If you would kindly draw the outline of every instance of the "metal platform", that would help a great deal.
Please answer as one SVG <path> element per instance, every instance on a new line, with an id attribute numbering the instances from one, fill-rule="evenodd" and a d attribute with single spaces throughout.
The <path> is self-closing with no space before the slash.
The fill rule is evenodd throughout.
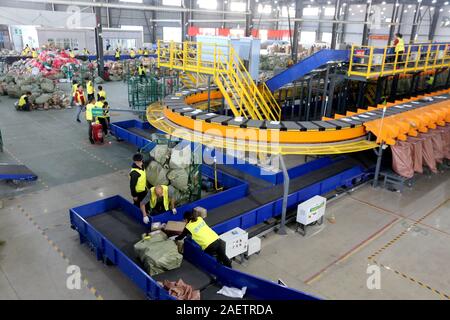
<path id="1" fill-rule="evenodd" d="M 29 169 L 29 168 L 24 165 L 6 164 L 0 164 L 0 180 L 13 180 L 32 181 L 37 180 L 38 176 Z"/>

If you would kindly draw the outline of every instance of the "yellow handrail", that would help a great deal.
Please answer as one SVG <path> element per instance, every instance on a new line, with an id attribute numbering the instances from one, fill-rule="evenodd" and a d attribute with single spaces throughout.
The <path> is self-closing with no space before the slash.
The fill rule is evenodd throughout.
<path id="1" fill-rule="evenodd" d="M 446 44 L 419 43 L 408 45 L 405 52 L 388 53 L 395 50 L 394 46 L 385 47 L 365 46 L 352 45 L 350 55 L 348 74 L 350 76 L 361 76 L 367 78 L 381 76 L 393 75 L 410 72 L 420 72 L 430 70 L 435 70 L 441 68 L 450 67 L 450 56 L 446 56 L 450 45 Z M 375 63 L 374 58 L 379 55 L 382 60 L 380 63 Z M 444 56 L 440 57 L 441 53 Z"/>

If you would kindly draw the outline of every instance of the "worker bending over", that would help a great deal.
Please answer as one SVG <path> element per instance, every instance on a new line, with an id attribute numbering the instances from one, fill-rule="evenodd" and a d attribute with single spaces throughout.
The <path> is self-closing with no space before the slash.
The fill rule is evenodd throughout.
<path id="1" fill-rule="evenodd" d="M 199 245 L 204 252 L 212 256 L 216 256 L 219 263 L 220 263 L 227 267 L 231 268 L 231 261 L 226 255 L 222 241 L 219 237 L 216 232 L 209 227 L 203 219 L 203 218 L 198 216 L 191 211 L 186 211 L 184 214 L 184 219 L 186 223 L 185 229 L 183 231 L 179 236 L 174 239 L 177 241 L 183 240 L 186 236 L 190 235 L 195 242 Z"/>
<path id="2" fill-rule="evenodd" d="M 32 107 L 32 105 L 30 101 L 29 100 L 32 94 L 30 91 L 29 91 L 20 97 L 17 106 L 17 110 L 22 111 L 30 111 Z"/>
<path id="3" fill-rule="evenodd" d="M 171 210 L 173 214 L 177 213 L 175 206 L 175 189 L 171 186 L 162 185 L 158 185 L 151 188 L 149 192 L 144 199 L 140 204 L 141 211 L 143 215 L 144 223 L 148 223 L 149 221 L 148 215 L 156 215 Z"/>
<path id="4" fill-rule="evenodd" d="M 130 189 L 133 200 L 134 206 L 140 207 L 141 202 L 142 202 L 148 193 L 147 180 L 145 169 L 146 167 L 143 160 L 143 154 L 138 153 L 133 156 L 133 164 L 129 175 L 130 177 Z"/>
<path id="5" fill-rule="evenodd" d="M 93 116 L 93 111 L 91 110 L 95 108 L 95 98 L 93 97 L 90 99 L 88 99 L 88 103 L 86 106 L 86 118 L 88 125 L 88 134 L 90 143 L 93 144 L 95 143 L 93 136 L 93 133 L 92 124 L 95 123 L 95 120 Z"/>

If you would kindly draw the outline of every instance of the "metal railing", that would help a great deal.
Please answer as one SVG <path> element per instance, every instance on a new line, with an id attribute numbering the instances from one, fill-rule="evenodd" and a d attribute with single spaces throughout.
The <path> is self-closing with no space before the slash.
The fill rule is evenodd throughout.
<path id="1" fill-rule="evenodd" d="M 212 43 L 185 42 L 181 43 L 158 41 L 158 50 L 157 59 L 158 67 L 164 67 L 172 69 L 176 69 L 197 74 L 197 79 L 202 77 L 202 73 L 212 75 L 216 83 L 223 95 L 234 115 L 248 118 L 264 120 L 279 120 L 281 116 L 281 109 L 269 89 L 263 86 L 261 91 L 257 86 L 233 47 L 230 45 L 224 45 Z"/>
<path id="2" fill-rule="evenodd" d="M 351 49 L 348 74 L 350 76 L 360 76 L 368 78 L 400 74 L 426 71 L 449 67 L 450 65 L 450 44 L 446 43 L 428 44 L 416 44 L 406 45 L 404 52 L 395 52 L 395 46 L 381 47 L 353 45 Z"/>

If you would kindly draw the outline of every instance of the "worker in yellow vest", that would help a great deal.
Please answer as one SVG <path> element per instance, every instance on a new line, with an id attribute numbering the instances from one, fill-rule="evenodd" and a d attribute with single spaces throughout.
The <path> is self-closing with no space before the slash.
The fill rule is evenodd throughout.
<path id="1" fill-rule="evenodd" d="M 138 54 L 141 55 L 143 55 L 144 52 L 142 48 L 139 48 L 138 50 Z"/>
<path id="2" fill-rule="evenodd" d="M 94 85 L 92 81 L 93 80 L 87 79 L 86 87 L 87 93 L 87 97 L 89 102 L 92 98 L 95 99 L 95 90 Z"/>
<path id="3" fill-rule="evenodd" d="M 189 235 L 201 248 L 204 252 L 210 255 L 217 257 L 218 262 L 222 264 L 227 267 L 232 268 L 231 260 L 227 257 L 221 240 L 215 231 L 210 228 L 203 219 L 202 217 L 198 216 L 191 211 L 186 211 L 184 214 L 184 219 L 186 223 L 185 229 L 183 231 L 179 236 L 175 238 L 176 241 L 180 241 Z"/>
<path id="4" fill-rule="evenodd" d="M 98 101 L 101 98 L 99 97 L 103 97 L 106 101 L 106 92 L 100 84 L 98 87 L 97 98 Z"/>
<path id="5" fill-rule="evenodd" d="M 431 74 L 426 77 L 426 82 L 427 92 L 430 93 L 432 92 L 433 87 L 434 83 L 434 79 L 435 79 L 433 75 Z"/>
<path id="6" fill-rule="evenodd" d="M 143 53 L 145 57 L 146 55 L 146 58 L 149 54 L 149 50 L 146 48 L 144 48 L 144 53 Z"/>
<path id="7" fill-rule="evenodd" d="M 88 103 L 86 106 L 86 119 L 89 127 L 88 128 L 89 142 L 90 140 L 91 144 L 94 144 L 95 142 L 93 138 L 93 133 L 92 126 L 95 122 L 95 120 L 93 114 L 93 110 L 91 110 L 95 108 L 95 98 L 93 97 L 89 99 L 88 98 Z"/>
<path id="8" fill-rule="evenodd" d="M 75 95 L 78 89 L 78 82 L 75 80 L 73 80 L 72 83 L 71 96 L 70 107 L 74 106 L 74 101 Z"/>
<path id="9" fill-rule="evenodd" d="M 143 80 L 146 80 L 146 70 L 142 63 L 138 66 L 138 73 L 140 80 L 140 82 L 143 82 Z"/>
<path id="10" fill-rule="evenodd" d="M 38 53 L 36 49 L 34 47 L 32 50 L 32 58 L 36 59 L 37 57 L 38 59 Z"/>
<path id="11" fill-rule="evenodd" d="M 109 116 L 109 109 L 108 111 L 105 107 L 105 103 L 107 108 L 108 105 L 107 102 L 106 102 L 104 97 L 99 97 L 95 105 L 96 108 L 99 108 L 103 110 L 103 111 L 102 115 L 98 116 L 97 118 L 99 122 L 102 126 L 102 129 L 104 136 L 107 136 L 108 130 L 107 116 Z"/>
<path id="12" fill-rule="evenodd" d="M 396 39 L 394 40 L 395 52 L 397 60 L 397 68 L 403 67 L 403 62 L 402 64 L 403 59 L 403 55 L 405 50 L 404 40 L 403 39 L 402 34 L 398 33 L 396 35 Z"/>
<path id="13" fill-rule="evenodd" d="M 87 55 L 91 54 L 89 52 L 85 47 L 83 50 L 83 55 L 89 56 Z"/>
<path id="14" fill-rule="evenodd" d="M 140 205 L 141 211 L 143 215 L 144 223 L 148 223 L 149 221 L 148 215 L 157 215 L 165 212 L 171 210 L 173 214 L 177 213 L 175 206 L 175 191 L 172 186 L 162 185 L 158 185 L 151 188 L 145 198 L 141 201 Z"/>
<path id="15" fill-rule="evenodd" d="M 130 52 L 130 58 L 133 59 L 135 58 L 136 54 L 135 50 L 133 49 L 131 49 Z"/>
<path id="16" fill-rule="evenodd" d="M 147 180 L 144 162 L 142 154 L 138 153 L 133 156 L 133 164 L 129 174 L 130 178 L 130 189 L 133 200 L 134 206 L 140 207 L 141 203 L 147 195 L 148 193 Z M 148 224 L 148 217 L 147 222 Z"/>
<path id="17" fill-rule="evenodd" d="M 30 51 L 30 48 L 28 44 L 27 44 L 23 50 L 23 52 L 25 56 L 29 55 Z"/>
<path id="18" fill-rule="evenodd" d="M 29 100 L 32 94 L 28 91 L 20 97 L 18 102 L 17 105 L 17 110 L 24 111 L 30 111 L 31 109 L 31 103 Z"/>
<path id="19" fill-rule="evenodd" d="M 119 48 L 116 48 L 115 53 L 115 60 L 118 61 L 120 60 L 121 53 Z"/>

